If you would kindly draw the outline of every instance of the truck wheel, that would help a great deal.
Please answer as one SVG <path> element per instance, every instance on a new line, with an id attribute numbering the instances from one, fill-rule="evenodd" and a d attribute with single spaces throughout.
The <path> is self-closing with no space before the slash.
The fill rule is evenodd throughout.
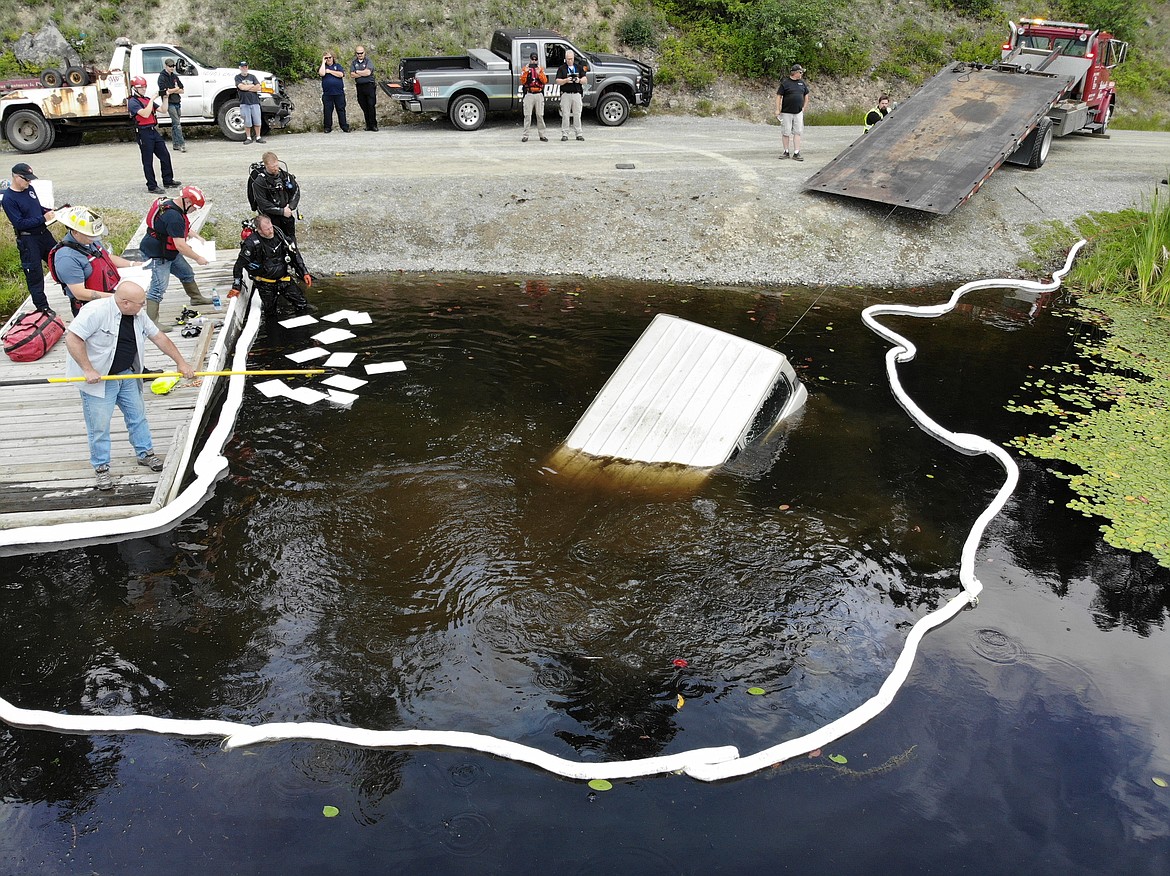
<path id="1" fill-rule="evenodd" d="M 1052 125 L 1052 120 L 1046 117 L 1041 119 L 1030 138 L 1032 142 L 1032 147 L 1028 157 L 1027 168 L 1032 169 L 1038 169 L 1046 162 L 1053 138 Z"/>
<path id="2" fill-rule="evenodd" d="M 603 95 L 595 110 L 597 120 L 602 125 L 615 127 L 621 125 L 628 119 L 630 111 L 629 102 L 625 96 L 618 92 L 611 91 Z"/>
<path id="3" fill-rule="evenodd" d="M 11 113 L 5 122 L 4 131 L 5 138 L 17 150 L 24 153 L 33 153 L 43 151 L 51 147 L 55 140 L 56 132 L 54 126 L 43 117 L 38 111 L 30 109 L 20 109 Z"/>
<path id="4" fill-rule="evenodd" d="M 42 72 L 39 78 L 42 86 L 46 88 L 58 88 L 62 86 L 64 80 L 61 72 L 55 69 L 49 69 Z"/>
<path id="5" fill-rule="evenodd" d="M 473 131 L 482 127 L 486 120 L 486 110 L 483 101 L 474 95 L 468 94 L 459 97 L 452 103 L 449 109 L 450 120 L 455 127 L 464 131 Z"/>
<path id="6" fill-rule="evenodd" d="M 239 142 L 243 141 L 245 137 L 245 129 L 238 99 L 230 99 L 222 104 L 217 112 L 217 124 L 223 134 L 227 139 Z"/>
<path id="7" fill-rule="evenodd" d="M 64 75 L 64 79 L 67 84 L 71 86 L 83 86 L 89 84 L 89 75 L 83 67 L 76 66 L 72 66 L 67 68 Z"/>

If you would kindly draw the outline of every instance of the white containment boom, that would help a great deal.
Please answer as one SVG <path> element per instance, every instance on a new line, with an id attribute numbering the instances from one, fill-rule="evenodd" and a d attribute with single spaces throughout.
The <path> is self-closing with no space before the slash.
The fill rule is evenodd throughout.
<path id="1" fill-rule="evenodd" d="M 784 354 L 727 333 L 666 314 L 659 314 L 630 350 L 549 463 L 558 474 L 583 474 L 582 468 L 617 466 L 610 474 L 625 482 L 660 480 L 669 470 L 684 481 L 707 476 L 751 441 L 767 434 L 780 422 L 803 407 L 808 394 Z"/>

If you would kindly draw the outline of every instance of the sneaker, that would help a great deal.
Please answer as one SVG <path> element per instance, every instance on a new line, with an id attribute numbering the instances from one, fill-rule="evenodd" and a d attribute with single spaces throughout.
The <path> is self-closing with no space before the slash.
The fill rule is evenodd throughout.
<path id="1" fill-rule="evenodd" d="M 542 142 L 548 142 L 548 138 L 546 136 L 542 135 L 538 139 Z"/>
<path id="2" fill-rule="evenodd" d="M 561 140 L 563 142 L 567 141 L 568 140 L 568 136 L 566 135 L 562 135 Z"/>
<path id="3" fill-rule="evenodd" d="M 252 139 L 249 137 L 245 137 L 245 139 L 241 142 L 245 145 L 249 145 L 252 143 Z"/>
<path id="4" fill-rule="evenodd" d="M 38 312 L 50 318 L 56 317 L 56 312 L 50 308 L 52 307 L 46 307 L 44 308 L 39 308 Z"/>
<path id="5" fill-rule="evenodd" d="M 325 128 L 324 131 L 324 133 L 332 133 L 333 128 Z"/>
<path id="6" fill-rule="evenodd" d="M 147 187 L 148 192 L 158 195 L 165 195 L 166 193 L 165 189 L 157 185 L 152 186 Z"/>
<path id="7" fill-rule="evenodd" d="M 105 491 L 111 490 L 114 487 L 108 464 L 95 468 L 95 473 L 96 481 L 95 485 L 98 490 Z"/>
<path id="8" fill-rule="evenodd" d="M 576 140 L 579 141 L 583 141 L 586 139 L 581 135 L 576 135 Z"/>
<path id="9" fill-rule="evenodd" d="M 791 158 L 791 156 L 789 152 L 788 151 L 784 151 L 778 158 L 782 160 Z"/>
<path id="10" fill-rule="evenodd" d="M 802 161 L 804 160 L 802 156 L 799 152 L 795 152 L 792 156 L 794 160 L 798 161 Z"/>
<path id="11" fill-rule="evenodd" d="M 181 181 L 175 180 L 167 182 L 164 181 L 164 186 L 168 188 L 174 188 L 179 187 L 182 185 Z"/>
<path id="12" fill-rule="evenodd" d="M 260 137 L 259 137 L 255 139 L 255 143 L 259 144 L 263 144 L 267 142 L 266 138 Z"/>
<path id="13" fill-rule="evenodd" d="M 187 152 L 187 147 L 183 144 L 180 148 L 180 152 L 185 153 Z"/>
<path id="14" fill-rule="evenodd" d="M 149 451 L 145 455 L 137 457 L 137 461 L 139 465 L 146 466 L 153 472 L 158 472 L 162 470 L 164 466 L 163 459 L 155 454 L 153 451 Z"/>
<path id="15" fill-rule="evenodd" d="M 347 127 L 346 128 L 342 128 L 343 133 L 350 133 L 352 129 Z"/>
<path id="16" fill-rule="evenodd" d="M 528 142 L 529 138 L 526 134 L 522 138 L 521 142 Z"/>

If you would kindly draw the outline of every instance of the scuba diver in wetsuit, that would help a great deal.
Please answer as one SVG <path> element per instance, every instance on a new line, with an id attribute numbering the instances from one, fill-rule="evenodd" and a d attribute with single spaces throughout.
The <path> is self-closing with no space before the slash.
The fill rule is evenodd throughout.
<path id="1" fill-rule="evenodd" d="M 242 242 L 233 270 L 233 282 L 229 297 L 240 295 L 245 268 L 260 295 L 265 315 L 269 317 L 276 317 L 281 296 L 289 301 L 297 314 L 307 313 L 316 309 L 307 301 L 297 282 L 303 280 L 306 287 L 311 287 L 312 279 L 295 242 L 289 240 L 272 222 L 269 216 L 261 214 L 254 221 L 255 231 Z"/>

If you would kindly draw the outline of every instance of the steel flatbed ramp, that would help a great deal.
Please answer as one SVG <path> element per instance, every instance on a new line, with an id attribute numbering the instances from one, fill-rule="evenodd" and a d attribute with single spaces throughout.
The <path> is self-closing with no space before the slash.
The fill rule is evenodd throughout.
<path id="1" fill-rule="evenodd" d="M 831 193 L 945 216 L 967 201 L 1018 146 L 1072 82 L 1072 76 L 1051 76 L 982 69 L 955 62 L 931 79 L 914 95 L 815 174 L 803 185 L 805 190 Z"/>

